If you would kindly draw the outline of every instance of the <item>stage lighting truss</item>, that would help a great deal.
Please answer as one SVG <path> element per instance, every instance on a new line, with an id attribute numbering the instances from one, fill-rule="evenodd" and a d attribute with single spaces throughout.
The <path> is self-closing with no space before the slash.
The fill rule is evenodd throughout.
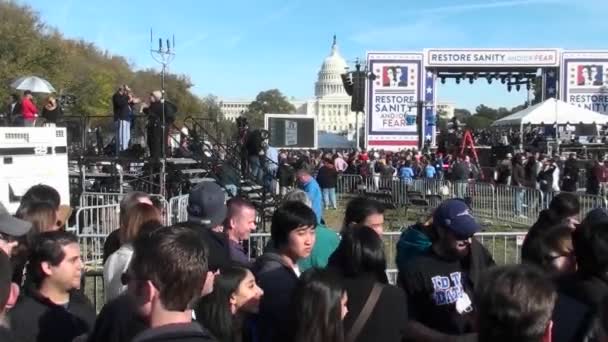
<path id="1" fill-rule="evenodd" d="M 454 79 L 457 84 L 461 84 L 462 81 L 468 80 L 470 84 L 474 84 L 476 80 L 485 78 L 490 86 L 494 80 L 500 80 L 501 84 L 506 84 L 512 90 L 514 86 L 516 90 L 520 90 L 524 84 L 527 88 L 531 88 L 531 84 L 537 76 L 536 74 L 528 72 L 467 72 L 455 73 L 457 72 L 448 72 L 444 73 L 440 73 L 436 76 L 441 79 L 441 84 L 446 84 L 446 79 Z M 519 87 L 515 87 L 519 85 Z"/>

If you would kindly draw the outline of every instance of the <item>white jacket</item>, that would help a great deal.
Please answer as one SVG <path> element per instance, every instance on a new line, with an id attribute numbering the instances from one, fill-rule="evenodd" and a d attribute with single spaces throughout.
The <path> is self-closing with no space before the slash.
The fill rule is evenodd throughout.
<path id="1" fill-rule="evenodd" d="M 121 278 L 122 274 L 127 271 L 133 254 L 133 246 L 130 244 L 126 244 L 121 246 L 118 250 L 109 256 L 104 265 L 103 272 L 104 283 L 105 301 L 106 303 L 117 297 L 126 290 L 126 286 L 122 285 Z"/>

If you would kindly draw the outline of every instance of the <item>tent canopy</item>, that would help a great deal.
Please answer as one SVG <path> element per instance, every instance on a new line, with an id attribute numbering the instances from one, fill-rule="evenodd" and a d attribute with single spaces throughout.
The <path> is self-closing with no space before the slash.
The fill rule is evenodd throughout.
<path id="1" fill-rule="evenodd" d="M 608 122 L 608 116 L 552 98 L 545 101 L 498 120 L 491 124 L 493 127 L 508 126 L 517 126 L 530 124 L 534 125 L 547 124 L 555 124 L 553 123 L 564 124 L 604 124 Z"/>

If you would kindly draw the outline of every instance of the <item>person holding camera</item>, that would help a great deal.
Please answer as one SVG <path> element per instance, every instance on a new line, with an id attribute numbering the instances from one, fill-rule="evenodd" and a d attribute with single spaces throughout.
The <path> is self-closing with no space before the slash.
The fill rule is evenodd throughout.
<path id="1" fill-rule="evenodd" d="M 130 122 L 129 118 L 130 114 L 130 107 L 129 105 L 130 99 L 129 95 L 130 89 L 127 85 L 121 85 L 113 96 L 112 98 L 114 119 L 116 130 L 116 147 L 117 153 L 128 149 L 130 138 Z"/>
<path id="2" fill-rule="evenodd" d="M 45 124 L 56 125 L 58 120 L 60 120 L 63 116 L 63 111 L 61 107 L 57 102 L 56 98 L 53 96 L 48 96 L 47 101 L 42 110 L 42 117 L 46 120 Z"/>
<path id="3" fill-rule="evenodd" d="M 148 117 L 147 138 L 150 151 L 150 159 L 157 161 L 165 154 L 161 153 L 164 145 L 166 151 L 169 129 L 175 120 L 177 109 L 176 105 L 164 99 L 162 92 L 157 90 L 150 93 L 150 105 L 143 109 L 143 111 Z"/>

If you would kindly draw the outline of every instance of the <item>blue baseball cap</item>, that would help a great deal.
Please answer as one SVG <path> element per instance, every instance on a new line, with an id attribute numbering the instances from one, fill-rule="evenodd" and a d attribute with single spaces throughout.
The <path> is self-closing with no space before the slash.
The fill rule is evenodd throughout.
<path id="1" fill-rule="evenodd" d="M 470 207 L 462 200 L 456 199 L 448 199 L 450 200 L 443 201 L 436 209 L 433 215 L 433 223 L 439 227 L 450 230 L 458 239 L 468 239 L 481 230 L 481 227 L 472 215 L 470 211 Z"/>

